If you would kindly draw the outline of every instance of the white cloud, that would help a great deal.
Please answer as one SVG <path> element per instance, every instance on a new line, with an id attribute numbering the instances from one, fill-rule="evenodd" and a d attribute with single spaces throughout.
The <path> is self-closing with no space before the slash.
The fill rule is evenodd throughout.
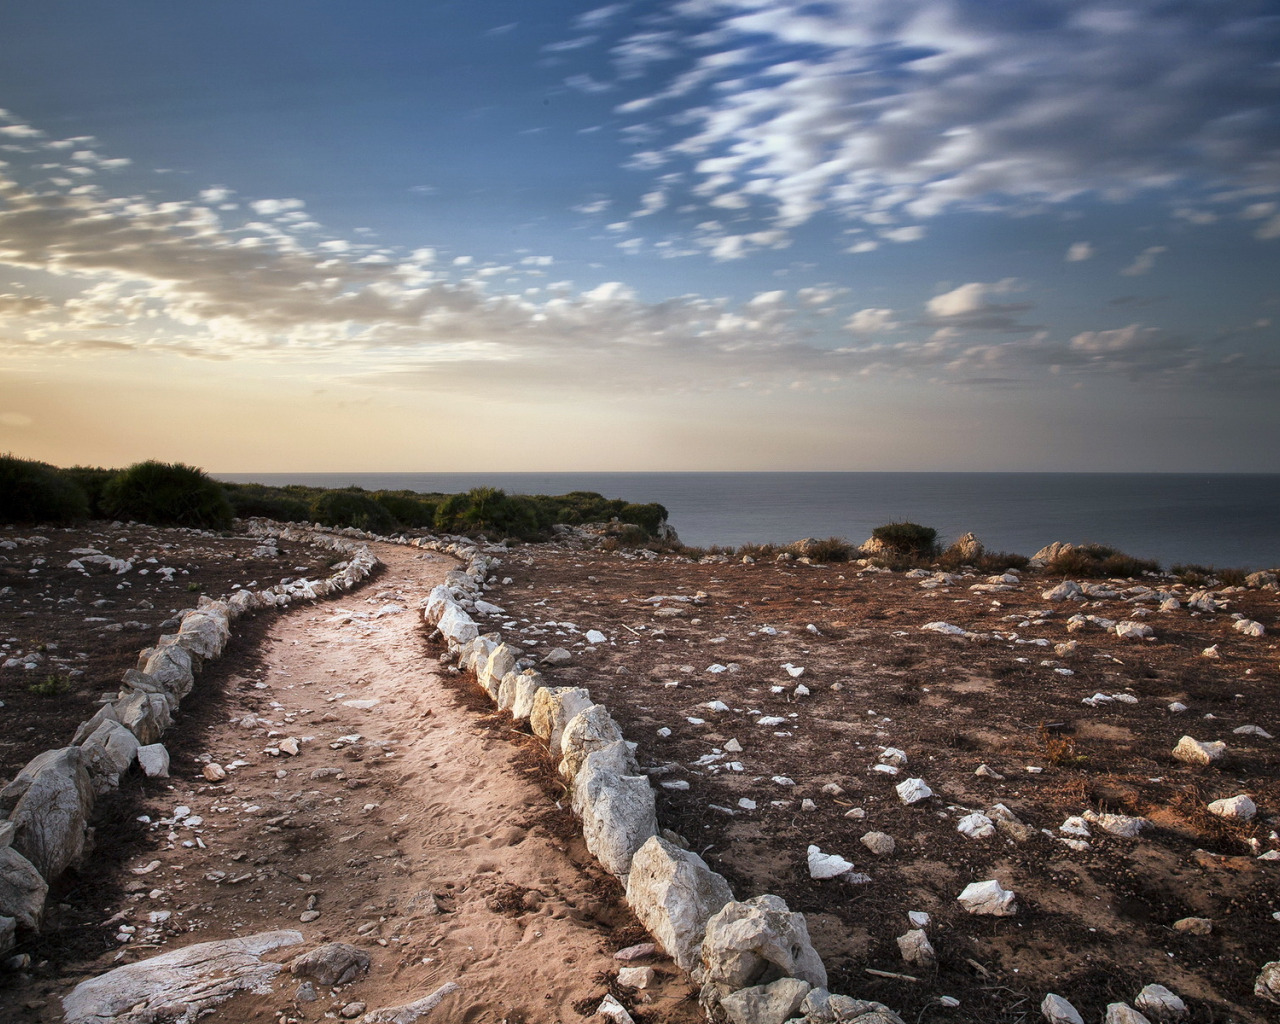
<path id="1" fill-rule="evenodd" d="M 270 216 L 290 211 L 303 209 L 305 205 L 302 200 L 294 198 L 288 199 L 268 199 L 251 202 L 250 207 L 261 216 Z"/>
<path id="2" fill-rule="evenodd" d="M 1085 241 L 1073 243 L 1069 246 L 1065 258 L 1066 262 L 1078 262 L 1085 261 L 1091 258 L 1095 253 L 1093 245 L 1090 242 Z"/>
<path id="3" fill-rule="evenodd" d="M 44 133 L 26 124 L 16 124 L 0 126 L 0 134 L 13 138 L 27 139 L 44 137 Z"/>
<path id="4" fill-rule="evenodd" d="M 643 164 L 683 163 L 703 180 L 702 202 L 749 189 L 772 204 L 775 223 L 789 230 L 826 210 L 854 218 L 887 213 L 926 218 L 953 209 L 1024 209 L 1090 195 L 1118 202 L 1152 190 L 1186 197 L 1223 184 L 1280 189 L 1280 156 L 1266 128 L 1280 101 L 1274 69 L 1280 46 L 1280 19 L 1258 17 L 1254 5 L 1199 2 L 1168 7 L 1143 0 L 1021 0 L 1015 15 L 995 17 L 988 0 L 833 0 L 820 4 L 755 0 L 684 0 L 621 41 L 612 49 L 622 80 L 671 68 L 659 87 L 628 98 L 616 110 L 653 119 L 639 126 L 660 142 L 646 148 Z"/>
<path id="5" fill-rule="evenodd" d="M 611 83 L 598 81 L 588 74 L 578 74 L 564 78 L 564 84 L 574 90 L 588 94 L 597 94 L 611 91 L 616 87 Z"/>
<path id="6" fill-rule="evenodd" d="M 1135 258 L 1134 262 L 1120 271 L 1123 276 L 1136 276 L 1145 275 L 1154 267 L 1157 256 L 1168 249 L 1164 246 L 1152 246 L 1147 248 Z"/>
<path id="7" fill-rule="evenodd" d="M 901 243 L 917 241 L 923 238 L 926 232 L 925 227 L 916 225 L 884 230 L 879 232 L 880 237 L 895 242 Z"/>
<path id="8" fill-rule="evenodd" d="M 885 308 L 868 308 L 857 311 L 846 323 L 846 328 L 856 334 L 871 334 L 894 329 L 899 325 L 893 321 L 894 310 Z"/>
<path id="9" fill-rule="evenodd" d="M 644 194 L 641 198 L 641 207 L 632 213 L 631 217 L 640 217 L 652 215 L 664 209 L 668 205 L 667 193 L 663 190 L 655 190 Z"/>
<path id="10" fill-rule="evenodd" d="M 601 213 L 607 210 L 612 204 L 611 200 L 605 198 L 601 198 L 580 204 L 572 207 L 573 211 L 586 215 L 592 215 Z"/>

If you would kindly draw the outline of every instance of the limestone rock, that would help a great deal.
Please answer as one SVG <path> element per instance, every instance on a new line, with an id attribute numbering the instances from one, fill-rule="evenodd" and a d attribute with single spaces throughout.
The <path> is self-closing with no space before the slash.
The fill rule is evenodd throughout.
<path id="1" fill-rule="evenodd" d="M 169 777 L 170 758 L 167 749 L 160 742 L 146 745 L 142 745 L 137 748 L 137 759 L 140 767 L 147 777 L 156 777 L 165 778 Z"/>
<path id="2" fill-rule="evenodd" d="M 1209 918 L 1197 917 L 1188 917 L 1177 920 L 1173 924 L 1174 930 L 1188 934 L 1200 936 L 1205 936 L 1212 933 L 1212 922 Z"/>
<path id="3" fill-rule="evenodd" d="M 142 746 L 157 742 L 172 723 L 171 707 L 166 695 L 135 691 L 121 698 L 113 706 L 119 722 L 131 731 Z"/>
<path id="4" fill-rule="evenodd" d="M 105 704 L 88 720 L 81 722 L 73 736 L 71 746 L 81 746 L 87 738 L 95 732 L 104 721 L 120 721 L 112 704 Z"/>
<path id="5" fill-rule="evenodd" d="M 177 645 L 205 660 L 216 659 L 220 656 L 230 636 L 229 622 L 225 613 L 219 614 L 214 608 L 203 611 L 199 610 L 188 613 L 183 619 L 177 635 Z"/>
<path id="6" fill-rule="evenodd" d="M 8 953 L 16 944 L 16 933 L 17 923 L 14 918 L 0 914 L 0 954 Z"/>
<path id="7" fill-rule="evenodd" d="M 610 994 L 606 994 L 596 1011 L 596 1015 L 616 1024 L 634 1024 L 634 1020 L 625 1008 Z"/>
<path id="8" fill-rule="evenodd" d="M 1083 816 L 1085 820 L 1095 825 L 1109 834 L 1125 838 L 1135 838 L 1148 823 L 1145 818 L 1117 814 L 1099 813 L 1089 809 Z"/>
<path id="9" fill-rule="evenodd" d="M 589 753 L 623 741 L 622 731 L 604 706 L 593 704 L 574 715 L 565 725 L 561 735 L 560 750 L 563 756 L 559 769 L 562 775 L 570 779 L 574 779 Z M 638 774 L 635 770 L 628 774 Z"/>
<path id="10" fill-rule="evenodd" d="M 1234 797 L 1212 801 L 1207 807 L 1210 812 L 1220 817 L 1241 821 L 1250 821 L 1256 813 L 1257 808 L 1254 802 L 1249 796 L 1242 794 Z"/>
<path id="11" fill-rule="evenodd" d="M 1209 765 L 1221 760 L 1225 756 L 1227 749 L 1226 744 L 1221 741 L 1201 742 L 1185 734 L 1179 740 L 1173 751 L 1174 758 L 1187 764 Z"/>
<path id="12" fill-rule="evenodd" d="M 720 1006 L 731 1024 L 783 1024 L 794 1016 L 813 986 L 808 982 L 792 977 L 785 977 L 768 984 L 746 988 L 727 994 L 720 999 Z"/>
<path id="13" fill-rule="evenodd" d="M 1258 997 L 1280 1005 L 1280 961 L 1273 961 L 1264 965 L 1258 977 L 1255 982 L 1254 993 Z"/>
<path id="14" fill-rule="evenodd" d="M 807 858 L 810 877 L 816 880 L 823 880 L 833 878 L 848 873 L 855 865 L 837 854 L 825 854 L 815 845 L 809 845 L 807 852 Z"/>
<path id="15" fill-rule="evenodd" d="M 986 916 L 1014 916 L 1017 910 L 1015 893 L 1002 887 L 998 880 L 969 883 L 957 899 L 970 914 Z"/>
<path id="16" fill-rule="evenodd" d="M 1072 550 L 1074 546 L 1068 543 L 1055 541 L 1043 547 L 1033 555 L 1029 562 L 1031 568 L 1043 568 L 1050 562 Z"/>
<path id="17" fill-rule="evenodd" d="M 975 812 L 961 818 L 957 825 L 957 831 L 970 839 L 981 839 L 988 838 L 995 834 L 995 826 L 992 820 L 986 815 L 979 812 Z"/>
<path id="18" fill-rule="evenodd" d="M 371 962 L 370 956 L 362 950 L 347 943 L 331 942 L 299 955 L 288 966 L 293 975 L 311 979 L 325 986 L 345 985 L 353 981 L 362 974 L 367 973 Z"/>
<path id="19" fill-rule="evenodd" d="M 892 854 L 896 847 L 895 840 L 884 832 L 872 831 L 863 835 L 860 840 L 863 845 L 874 854 L 878 856 L 887 856 Z"/>
<path id="20" fill-rule="evenodd" d="M 776 895 L 766 894 L 744 902 L 730 902 L 709 919 L 702 947 L 702 960 L 705 982 L 727 993 L 755 985 L 765 984 L 783 977 L 799 978 L 818 988 L 825 988 L 827 979 L 825 967 L 811 944 L 803 915 L 791 912 L 784 901 Z"/>
<path id="21" fill-rule="evenodd" d="M 485 663 L 477 668 L 476 674 L 479 685 L 496 701 L 503 676 L 516 668 L 516 656 L 507 644 L 501 642 L 491 653 Z"/>
<path id="22" fill-rule="evenodd" d="M 541 674 L 529 668 L 516 677 L 510 710 L 513 717 L 516 721 L 524 721 L 530 718 L 538 690 L 544 687 L 544 680 Z"/>
<path id="23" fill-rule="evenodd" d="M 446 607 L 437 624 L 437 628 L 451 648 L 464 644 L 476 638 L 479 634 L 479 629 L 475 622 L 458 604 L 450 602 Z"/>
<path id="24" fill-rule="evenodd" d="M 898 937 L 896 941 L 903 959 L 907 964 L 924 967 L 933 965 L 936 961 L 936 954 L 925 932 L 920 929 L 912 929 Z"/>
<path id="25" fill-rule="evenodd" d="M 545 741 L 553 752 L 560 751 L 563 728 L 569 720 L 592 704 L 588 690 L 577 687 L 543 687 L 536 692 L 530 714 L 530 724 L 534 734 Z"/>
<path id="26" fill-rule="evenodd" d="M 895 788 L 901 802 L 906 805 L 911 805 L 927 799 L 933 796 L 933 791 L 926 785 L 922 779 L 910 778 L 898 784 Z"/>
<path id="27" fill-rule="evenodd" d="M 1118 637 L 1125 640 L 1146 639 L 1154 636 L 1154 630 L 1146 624 L 1130 620 L 1125 620 L 1115 624 L 1114 631 Z"/>
<path id="28" fill-rule="evenodd" d="M 1190 1015 L 1184 1001 L 1169 989 L 1159 984 L 1149 984 L 1140 991 L 1135 1000 L 1135 1008 L 1158 1021 L 1178 1021 Z"/>
<path id="29" fill-rule="evenodd" d="M 985 552 L 984 546 L 972 532 L 967 532 L 958 539 L 951 547 L 951 551 L 964 562 L 976 562 Z"/>
<path id="30" fill-rule="evenodd" d="M 658 833 L 654 795 L 647 776 L 620 774 L 618 761 L 625 756 L 625 742 L 589 753 L 574 781 L 574 808 L 581 815 L 584 839 L 587 847 L 605 869 L 625 882 L 634 855 L 645 842 Z"/>
<path id="31" fill-rule="evenodd" d="M 88 820 L 93 804 L 93 791 L 81 748 L 67 747 L 46 751 L 34 758 L 0 794 L 0 814 L 6 814 L 14 826 L 13 847 L 27 858 L 46 881 L 53 881 L 70 865 L 80 860 L 88 846 Z"/>
<path id="32" fill-rule="evenodd" d="M 87 738 L 82 746 L 86 766 L 92 773 L 108 776 L 115 780 L 129 770 L 136 758 L 140 744 L 132 732 L 118 722 L 108 721 L 103 722 L 95 732 Z"/>
<path id="33" fill-rule="evenodd" d="M 1066 580 L 1054 587 L 1043 591 L 1041 596 L 1044 600 L 1055 601 L 1062 601 L 1066 600 L 1079 601 L 1084 600 L 1084 592 L 1080 585 L 1074 581 Z"/>
<path id="34" fill-rule="evenodd" d="M 1073 1005 L 1063 997 L 1050 993 L 1045 996 L 1040 1006 L 1041 1013 L 1049 1024 L 1084 1024 L 1083 1018 Z"/>
<path id="35" fill-rule="evenodd" d="M 172 644 L 159 647 L 143 653 L 148 655 L 145 661 L 139 666 L 140 670 L 155 679 L 165 690 L 179 700 L 189 694 L 194 686 L 194 675 L 196 668 L 191 652 L 186 648 L 177 644 Z"/>
<path id="36" fill-rule="evenodd" d="M 424 998 L 403 1005 L 375 1010 L 362 1017 L 362 1024 L 411 1024 L 431 1013 L 451 994 L 460 990 L 460 986 L 454 982 L 448 982 Z"/>
<path id="37" fill-rule="evenodd" d="M 11 847 L 0 848 L 0 916 L 15 919 L 18 924 L 29 929 L 38 929 L 42 920 L 44 905 L 48 890 L 48 885 L 28 859 Z"/>
<path id="38" fill-rule="evenodd" d="M 246 937 L 191 945 L 145 960 L 129 964 L 78 984 L 62 1001 L 66 1024 L 191 1024 L 240 990 L 267 994 L 283 966 L 261 959 L 263 954 L 277 948 L 302 942 L 302 935 L 295 931 L 273 931 Z"/>
<path id="39" fill-rule="evenodd" d="M 657 835 L 648 839 L 634 855 L 627 881 L 626 897 L 628 905 L 648 931 L 682 970 L 689 971 L 698 964 L 707 921 L 734 898 L 726 879 L 708 867 L 697 854 L 680 848 Z"/>
<path id="40" fill-rule="evenodd" d="M 1124 1003 L 1113 1003 L 1107 1005 L 1102 1024 L 1151 1024 L 1148 1018 L 1138 1011 Z"/>
<path id="41" fill-rule="evenodd" d="M 645 989 L 655 980 L 656 974 L 653 968 L 648 966 L 641 966 L 637 967 L 626 967 L 619 970 L 617 976 L 617 983 L 624 988 Z"/>

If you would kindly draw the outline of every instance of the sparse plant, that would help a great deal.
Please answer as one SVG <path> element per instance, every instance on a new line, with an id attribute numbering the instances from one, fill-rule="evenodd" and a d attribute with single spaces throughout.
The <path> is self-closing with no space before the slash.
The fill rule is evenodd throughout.
<path id="1" fill-rule="evenodd" d="M 936 554 L 937 530 L 907 521 L 881 525 L 873 529 L 872 536 L 883 547 L 896 554 L 922 557 Z"/>
<path id="2" fill-rule="evenodd" d="M 1072 547 L 1058 555 L 1046 565 L 1046 572 L 1057 575 L 1083 577 L 1125 578 L 1136 577 L 1148 572 L 1158 572 L 1160 567 L 1157 562 L 1132 556 L 1105 545 L 1087 544 Z"/>
<path id="3" fill-rule="evenodd" d="M 70 691 L 72 682 L 68 678 L 54 674 L 49 674 L 43 680 L 30 684 L 27 689 L 33 695 L 46 698 L 50 698 L 60 696 Z"/>
<path id="4" fill-rule="evenodd" d="M 836 563 L 849 562 L 854 552 L 854 547 L 843 538 L 830 537 L 823 540 L 810 539 L 793 545 L 788 549 L 798 557 L 807 557 L 812 561 L 822 563 Z"/>
<path id="5" fill-rule="evenodd" d="M 329 526 L 354 528 L 377 534 L 388 534 L 396 529 L 397 523 L 386 508 L 363 490 L 353 488 L 324 492 L 311 503 L 310 514 L 314 521 Z"/>
<path id="6" fill-rule="evenodd" d="M 1088 756 L 1079 751 L 1073 738 L 1050 730 L 1048 726 L 1042 723 L 1039 728 L 1038 736 L 1045 752 L 1045 759 L 1053 766 L 1080 767 L 1088 762 Z"/>

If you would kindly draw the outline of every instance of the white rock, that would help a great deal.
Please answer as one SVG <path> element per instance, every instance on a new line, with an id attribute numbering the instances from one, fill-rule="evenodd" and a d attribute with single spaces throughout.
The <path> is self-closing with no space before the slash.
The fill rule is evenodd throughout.
<path id="1" fill-rule="evenodd" d="M 1063 833 L 1072 836 L 1088 838 L 1091 834 L 1087 823 L 1083 817 L 1079 816 L 1069 816 L 1058 829 Z"/>
<path id="2" fill-rule="evenodd" d="M 1168 710 L 1172 713 L 1181 713 L 1186 711 L 1188 709 L 1186 705 L 1176 701 L 1168 705 Z"/>
<path id="3" fill-rule="evenodd" d="M 978 766 L 973 773 L 975 776 L 989 778 L 996 781 L 1003 780 L 1004 776 L 992 769 L 987 764 L 983 763 Z"/>
<path id="4" fill-rule="evenodd" d="M 1084 1024 L 1083 1018 L 1073 1005 L 1064 998 L 1056 994 L 1050 993 L 1045 996 L 1040 1006 L 1041 1013 L 1049 1024 Z"/>
<path id="5" fill-rule="evenodd" d="M 803 914 L 791 912 L 780 896 L 768 894 L 747 901 L 728 903 L 708 920 L 702 948 L 702 961 L 706 982 L 726 994 L 759 983 L 769 976 L 799 978 L 818 988 L 826 988 L 827 975 L 821 959 L 812 946 Z"/>
<path id="6" fill-rule="evenodd" d="M 956 636 L 963 636 L 967 635 L 967 631 L 960 627 L 941 621 L 936 621 L 925 624 L 919 627 L 923 631 L 933 632 L 945 635 Z"/>
<path id="7" fill-rule="evenodd" d="M 896 939 L 902 958 L 909 965 L 925 967 L 930 966 L 936 962 L 936 954 L 925 932 L 920 929 L 912 929 Z"/>
<path id="8" fill-rule="evenodd" d="M 931 919 L 928 913 L 920 911 L 910 911 L 908 914 L 909 921 L 913 928 L 920 929 L 927 929 L 931 923 Z"/>
<path id="9" fill-rule="evenodd" d="M 804 674 L 806 668 L 798 666 L 795 666 L 790 663 L 787 663 L 782 666 L 791 678 L 798 678 Z"/>
<path id="10" fill-rule="evenodd" d="M 724 744 L 724 750 L 731 753 L 739 753 L 743 751 L 743 747 L 736 738 L 732 738 Z"/>
<path id="11" fill-rule="evenodd" d="M 882 764 L 893 765 L 899 767 L 905 766 L 908 762 L 908 758 L 906 753 L 898 748 L 891 747 L 887 747 L 882 750 L 879 760 Z"/>
<path id="12" fill-rule="evenodd" d="M 1184 734 L 1179 740 L 1173 751 L 1174 758 L 1187 764 L 1209 765 L 1222 759 L 1227 750 L 1226 744 L 1221 741 L 1202 742 Z"/>
<path id="13" fill-rule="evenodd" d="M 645 966 L 621 968 L 618 972 L 617 981 L 619 985 L 626 988 L 641 989 L 647 988 L 655 979 L 655 973 L 652 967 Z"/>
<path id="14" fill-rule="evenodd" d="M 957 826 L 957 831 L 971 839 L 985 839 L 995 834 L 995 825 L 987 815 L 976 812 L 962 817 Z"/>
<path id="15" fill-rule="evenodd" d="M 1083 600 L 1083 591 L 1079 584 L 1073 581 L 1067 580 L 1050 589 L 1043 591 L 1041 596 L 1045 600 L 1055 601 L 1070 600 Z"/>
<path id="16" fill-rule="evenodd" d="M 1252 735 L 1257 736 L 1262 739 L 1273 739 L 1272 735 L 1260 726 L 1249 724 L 1234 728 L 1233 733 L 1237 735 Z"/>
<path id="17" fill-rule="evenodd" d="M 957 899 L 970 914 L 986 916 L 1014 916 L 1017 910 L 1015 893 L 1002 887 L 998 880 L 986 880 L 988 881 L 969 883 Z"/>
<path id="18" fill-rule="evenodd" d="M 1258 997 L 1280 1005 L 1280 959 L 1265 964 L 1255 982 L 1254 993 Z"/>
<path id="19" fill-rule="evenodd" d="M 1231 798 L 1215 800 L 1208 805 L 1208 811 L 1220 817 L 1242 821 L 1250 821 L 1256 813 L 1257 808 L 1254 802 L 1249 796 L 1242 794 Z"/>
<path id="20" fill-rule="evenodd" d="M 160 743 L 138 746 L 137 753 L 138 763 L 146 776 L 168 778 L 169 774 L 170 759 L 166 748 Z"/>
<path id="21" fill-rule="evenodd" d="M 634 1024 L 634 1020 L 624 1007 L 610 994 L 606 994 L 596 1011 L 596 1015 L 602 1017 L 616 1024 Z"/>
<path id="22" fill-rule="evenodd" d="M 1202 650 L 1201 655 L 1206 658 L 1213 659 L 1220 659 L 1219 647 L 1216 643 Z"/>
<path id="23" fill-rule="evenodd" d="M 1183 1019 L 1189 1015 L 1185 1002 L 1168 988 L 1158 984 L 1149 984 L 1143 988 L 1135 999 L 1135 1005 L 1137 1009 L 1153 1016 L 1158 1020 L 1167 1021 Z"/>
<path id="24" fill-rule="evenodd" d="M 1144 639 L 1154 637 L 1154 631 L 1150 626 L 1130 620 L 1123 620 L 1114 627 L 1116 635 L 1122 639 Z"/>
<path id="25" fill-rule="evenodd" d="M 697 966 L 708 920 L 733 899 L 732 891 L 724 878 L 710 869 L 703 860 L 691 851 L 683 850 L 664 839 L 655 836 L 646 841 L 633 857 L 626 887 L 627 903 L 643 925 L 680 968 L 687 971 Z"/>
<path id="26" fill-rule="evenodd" d="M 824 854 L 816 845 L 809 845 L 807 853 L 809 873 L 811 878 L 820 880 L 833 878 L 843 874 L 853 869 L 854 864 L 835 854 Z"/>
<path id="27" fill-rule="evenodd" d="M 604 634 L 597 630 L 591 629 L 585 634 L 585 638 L 588 643 L 595 644 L 605 643 L 608 639 Z"/>
<path id="28" fill-rule="evenodd" d="M 1236 620 L 1233 626 L 1234 630 L 1246 636 L 1253 637 L 1262 637 L 1265 633 L 1265 627 L 1260 623 L 1256 621 L 1246 619 Z"/>
<path id="29" fill-rule="evenodd" d="M 1136 1010 L 1124 1003 L 1108 1004 L 1102 1024 L 1152 1024 L 1148 1018 Z"/>
<path id="30" fill-rule="evenodd" d="M 1085 820 L 1096 825 L 1101 829 L 1109 834 L 1125 838 L 1135 838 L 1148 822 L 1143 818 L 1116 814 L 1104 813 L 1100 814 L 1091 810 L 1084 813 Z"/>
<path id="31" fill-rule="evenodd" d="M 863 845 L 874 854 L 878 856 L 887 856 L 895 852 L 896 844 L 893 838 L 884 832 L 872 831 L 863 835 L 860 840 Z"/>
<path id="32" fill-rule="evenodd" d="M 901 802 L 906 805 L 911 805 L 932 797 L 934 792 L 920 778 L 910 778 L 898 784 L 895 789 Z"/>

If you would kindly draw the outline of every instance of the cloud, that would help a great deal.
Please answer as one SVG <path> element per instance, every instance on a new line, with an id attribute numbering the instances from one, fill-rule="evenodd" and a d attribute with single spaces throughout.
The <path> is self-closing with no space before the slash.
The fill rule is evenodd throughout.
<path id="1" fill-rule="evenodd" d="M 885 308 L 865 308 L 855 313 L 845 324 L 846 328 L 856 334 L 871 334 L 883 331 L 892 330 L 899 325 L 893 321 L 894 310 Z"/>
<path id="2" fill-rule="evenodd" d="M 623 82 L 662 70 L 660 85 L 631 96 L 617 107 L 658 139 L 643 158 L 652 165 L 681 163 L 702 183 L 695 193 L 705 202 L 746 189 L 771 204 L 774 223 L 788 231 L 828 210 L 851 219 L 887 212 L 920 220 L 954 209 L 1029 209 L 1088 196 L 1119 202 L 1152 192 L 1190 199 L 1225 185 L 1280 190 L 1280 157 L 1272 129 L 1280 104 L 1274 57 L 1280 50 L 1280 21 L 1255 4 L 1187 3 L 1171 7 L 1142 0 L 1027 0 L 997 13 L 988 0 L 851 0 L 809 4 L 791 0 L 683 0 L 620 40 L 611 51 Z"/>
<path id="3" fill-rule="evenodd" d="M 0 134 L 11 138 L 26 139 L 33 139 L 43 137 L 45 133 L 25 124 L 0 125 Z"/>
<path id="4" fill-rule="evenodd" d="M 586 94 L 598 94 L 613 91 L 617 87 L 611 83 L 598 81 L 588 74 L 578 74 L 564 78 L 564 84 L 570 88 Z"/>
<path id="5" fill-rule="evenodd" d="M 1070 245 L 1065 256 L 1065 261 L 1070 262 L 1081 262 L 1090 259 L 1095 253 L 1094 246 L 1089 242 L 1085 241 L 1083 242 L 1077 242 Z"/>
<path id="6" fill-rule="evenodd" d="M 1154 268 L 1156 257 L 1167 250 L 1166 246 L 1152 246 L 1147 248 L 1135 258 L 1134 262 L 1120 271 L 1123 276 L 1139 276 L 1144 275 Z"/>

